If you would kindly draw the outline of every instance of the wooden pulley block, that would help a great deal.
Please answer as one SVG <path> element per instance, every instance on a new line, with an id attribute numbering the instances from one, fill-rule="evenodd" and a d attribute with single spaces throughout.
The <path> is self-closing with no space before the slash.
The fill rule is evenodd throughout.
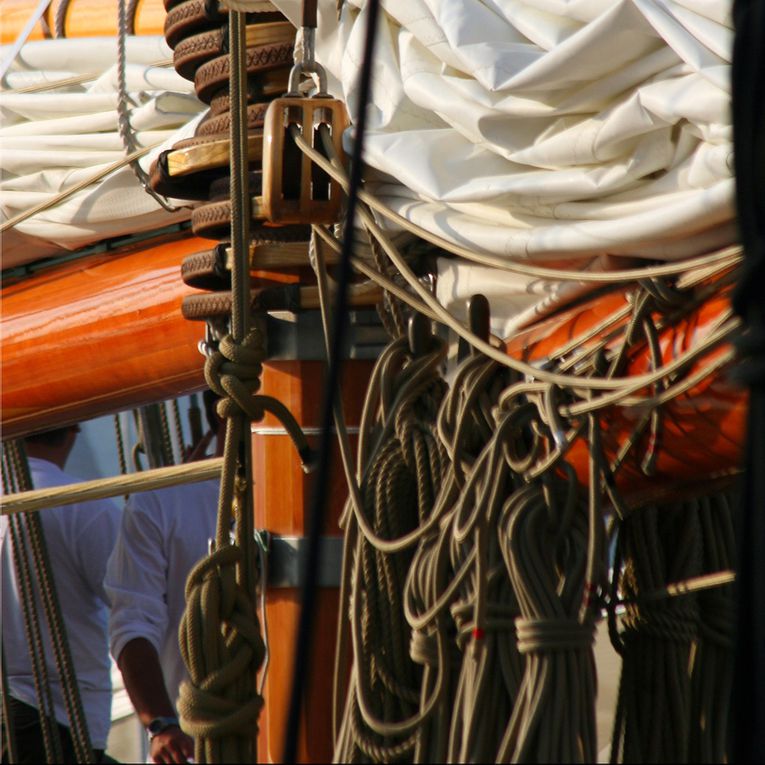
<path id="1" fill-rule="evenodd" d="M 343 162 L 342 134 L 348 124 L 347 111 L 342 101 L 324 95 L 308 98 L 289 95 L 272 101 L 267 110 L 264 125 L 263 160 L 263 208 L 265 217 L 273 223 L 334 223 L 339 219 L 342 196 L 340 185 L 309 158 L 295 143 L 290 131 L 297 129 L 307 143 L 325 156 L 324 136 L 328 134 L 336 156 Z"/>

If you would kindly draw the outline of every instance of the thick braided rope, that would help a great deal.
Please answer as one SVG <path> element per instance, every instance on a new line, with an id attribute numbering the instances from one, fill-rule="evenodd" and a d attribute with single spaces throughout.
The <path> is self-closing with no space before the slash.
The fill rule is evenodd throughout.
<path id="1" fill-rule="evenodd" d="M 260 420 L 264 410 L 254 402 L 265 356 L 265 341 L 261 332 L 253 328 L 240 345 L 228 335 L 207 359 L 204 372 L 209 385 L 221 398 L 217 411 L 226 421 L 226 444 L 219 502 L 215 550 L 192 570 L 187 581 L 185 610 L 179 632 L 181 651 L 191 679 L 180 688 L 179 711 L 183 728 L 196 738 L 196 760 L 206 762 L 245 761 L 250 756 L 262 700 L 256 692 L 255 677 L 265 654 L 255 608 L 242 580 L 240 568 L 246 552 L 229 537 L 232 523 L 241 509 L 242 481 L 238 455 L 242 428 L 248 417 Z"/>
<path id="2" fill-rule="evenodd" d="M 21 519 L 11 516 L 9 520 L 9 529 L 12 543 L 14 572 L 20 588 L 23 622 L 32 668 L 33 680 L 38 706 L 41 712 L 41 728 L 46 759 L 50 762 L 60 761 L 63 757 L 59 733 L 54 723 L 53 703 L 49 679 L 44 658 L 44 650 L 40 623 L 34 603 L 34 591 L 31 579 L 31 567 L 28 557 L 27 545 L 23 540 L 23 529 Z M 20 482 L 17 478 L 9 452 L 11 448 L 11 444 L 3 444 L 2 467 L 3 490 L 6 494 L 20 491 Z M 4 699 L 4 710 L 7 714 L 6 698 Z"/>
<path id="3" fill-rule="evenodd" d="M 36 513 L 27 513 L 20 518 L 21 528 L 26 535 L 31 552 L 31 569 L 29 560 L 25 561 L 25 567 L 30 573 L 33 569 L 38 582 L 40 598 L 47 622 L 61 689 L 70 726 L 73 745 L 80 762 L 93 762 L 93 752 L 68 639 L 48 553 L 40 516 Z M 19 486 L 29 489 L 32 485 L 26 455 L 20 442 L 14 442 L 9 447 L 11 460 Z"/>
<path id="4" fill-rule="evenodd" d="M 242 579 L 241 571 L 246 555 L 242 545 L 255 543 L 251 540 L 231 540 L 230 531 L 233 520 L 240 522 L 245 505 L 243 498 L 246 486 L 237 446 L 241 441 L 245 422 L 260 420 L 268 410 L 280 419 L 295 443 L 305 464 L 311 453 L 300 427 L 286 408 L 274 398 L 258 394 L 263 361 L 266 355 L 265 338 L 259 327 L 253 327 L 239 344 L 229 335 L 225 336 L 206 361 L 205 376 L 211 389 L 221 397 L 217 407 L 219 415 L 227 420 L 224 464 L 222 476 L 215 550 L 192 571 L 187 582 L 187 605 L 179 632 L 181 649 L 191 680 L 181 686 L 179 709 L 183 727 L 197 739 L 197 760 L 209 762 L 247 761 L 262 702 L 253 682 L 263 661 L 265 650 L 253 600 Z"/>

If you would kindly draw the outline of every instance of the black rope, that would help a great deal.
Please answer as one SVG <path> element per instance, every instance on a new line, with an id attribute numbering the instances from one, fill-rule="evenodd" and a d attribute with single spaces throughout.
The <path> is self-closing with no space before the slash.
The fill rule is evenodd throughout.
<path id="1" fill-rule="evenodd" d="M 744 266 L 734 297 L 734 307 L 744 319 L 746 327 L 739 349 L 743 358 L 738 376 L 750 387 L 748 426 L 743 494 L 736 525 L 738 534 L 737 617 L 734 680 L 730 725 L 731 759 L 735 762 L 761 762 L 765 754 L 765 580 L 765 564 L 761 549 L 765 541 L 765 478 L 762 467 L 765 462 L 765 317 L 761 292 L 765 277 L 765 144 L 763 133 L 765 126 L 765 5 L 759 0 L 736 0 L 734 7 L 735 32 L 732 71 L 733 134 L 738 224 L 745 253 Z"/>
<path id="2" fill-rule="evenodd" d="M 372 61 L 380 0 L 369 0 L 363 62 L 360 72 L 358 118 L 355 128 L 355 139 L 352 153 L 345 230 L 337 278 L 337 291 L 333 320 L 333 332 L 323 395 L 320 444 L 311 497 L 306 562 L 301 589 L 301 610 L 296 643 L 292 687 L 286 732 L 283 763 L 296 763 L 297 745 L 304 692 L 310 668 L 310 653 L 316 598 L 316 585 L 320 559 L 320 538 L 323 527 L 332 459 L 332 429 L 335 400 L 340 384 L 341 357 L 346 331 L 348 302 L 347 293 L 352 274 L 351 263 L 353 236 L 358 191 L 361 183 L 363 149 L 366 121 L 366 108 L 370 98 Z"/>

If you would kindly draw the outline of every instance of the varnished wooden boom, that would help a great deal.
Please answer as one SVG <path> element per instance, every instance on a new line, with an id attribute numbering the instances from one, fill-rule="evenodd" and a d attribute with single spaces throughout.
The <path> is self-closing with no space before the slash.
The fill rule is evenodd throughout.
<path id="1" fill-rule="evenodd" d="M 208 248 L 210 243 L 190 236 L 180 240 L 121 253 L 101 254 L 83 258 L 2 289 L 2 438 L 6 438 L 85 419 L 189 393 L 204 387 L 203 360 L 197 344 L 203 338 L 204 324 L 183 320 L 179 307 L 184 296 L 197 292 L 182 282 L 179 269 L 184 256 Z"/>
<path id="2" fill-rule="evenodd" d="M 80 37 L 111 36 L 117 34 L 118 0 L 68 0 L 64 18 L 64 32 L 66 37 Z M 0 11 L 2 18 L 0 25 L 0 44 L 13 43 L 26 24 L 38 4 L 38 0 L 2 0 Z M 141 35 L 162 35 L 166 13 L 162 0 L 138 0 L 135 15 L 135 33 Z M 55 35 L 55 21 L 61 5 L 65 0 L 53 0 L 43 14 L 44 24 L 39 20 L 27 39 L 31 41 L 46 38 L 46 28 L 51 35 Z"/>

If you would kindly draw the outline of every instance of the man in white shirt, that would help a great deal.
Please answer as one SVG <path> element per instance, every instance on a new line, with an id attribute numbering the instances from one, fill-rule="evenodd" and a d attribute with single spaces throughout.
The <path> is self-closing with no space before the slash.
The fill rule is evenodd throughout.
<path id="1" fill-rule="evenodd" d="M 122 673 L 126 688 L 138 715 L 150 738 L 150 760 L 159 763 L 183 763 L 193 756 L 193 740 L 180 729 L 175 706 L 181 681 L 187 677 L 179 646 L 178 630 L 185 607 L 185 587 L 187 576 L 195 564 L 208 553 L 208 541 L 215 536 L 219 482 L 214 480 L 132 495 L 125 510 L 118 540 L 108 565 L 105 585 L 112 607 L 109 627 L 111 651 Z M 223 448 L 220 438 L 218 452 Z"/>
<path id="2" fill-rule="evenodd" d="M 96 762 L 102 758 L 111 722 L 111 684 L 107 626 L 108 610 L 103 581 L 107 560 L 116 541 L 121 510 L 109 500 L 97 500 L 41 510 L 39 514 L 81 697 Z M 0 569 L 2 577 L 2 643 L 10 695 L 9 716 L 15 739 L 17 762 L 40 763 L 46 758 L 31 659 L 25 632 L 8 518 L 4 516 L 0 520 Z M 78 482 L 62 470 L 80 429 L 76 425 L 25 438 L 34 489 L 49 488 Z M 49 632 L 45 619 L 41 617 L 45 662 L 50 683 L 54 711 L 65 762 L 76 762 L 67 714 Z M 9 754 L 3 746 L 3 763 Z M 38 613 L 42 613 L 37 592 Z"/>

